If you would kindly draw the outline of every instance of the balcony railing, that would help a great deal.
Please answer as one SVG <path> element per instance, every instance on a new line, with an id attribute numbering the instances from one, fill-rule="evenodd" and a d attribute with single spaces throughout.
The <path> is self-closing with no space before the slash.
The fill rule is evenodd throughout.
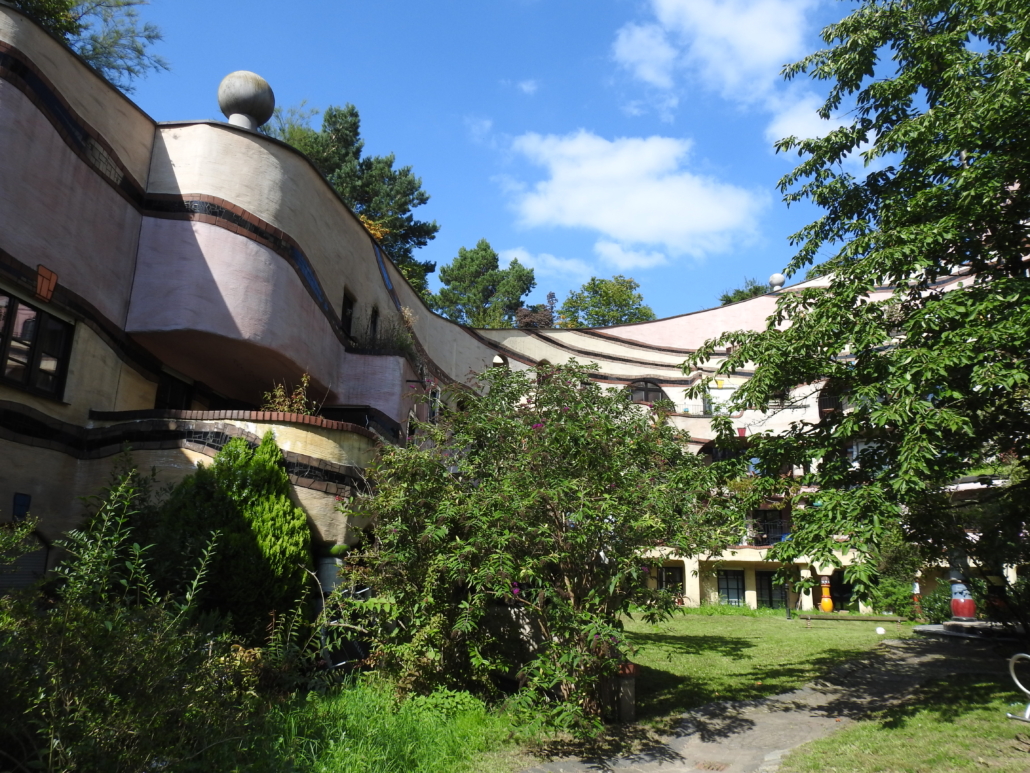
<path id="1" fill-rule="evenodd" d="M 746 544 L 754 546 L 769 546 L 789 539 L 790 533 L 790 526 L 788 521 L 781 519 L 760 521 L 749 521 L 747 540 Z"/>
<path id="2" fill-rule="evenodd" d="M 709 417 L 728 414 L 728 410 L 723 406 L 711 400 L 705 400 L 682 403 L 677 406 L 677 412 L 686 415 L 705 417 Z"/>
<path id="3" fill-rule="evenodd" d="M 691 416 L 706 417 L 712 417 L 722 415 L 729 415 L 730 411 L 726 405 L 711 400 L 681 403 L 676 406 L 678 413 Z M 792 401 L 788 399 L 776 398 L 769 402 L 768 411 L 774 411 L 792 409 L 802 409 L 807 407 L 807 403 L 803 401 Z"/>

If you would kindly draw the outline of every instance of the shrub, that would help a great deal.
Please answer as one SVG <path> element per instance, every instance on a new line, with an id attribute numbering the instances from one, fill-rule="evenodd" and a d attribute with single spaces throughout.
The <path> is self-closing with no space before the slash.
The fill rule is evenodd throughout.
<path id="1" fill-rule="evenodd" d="M 922 595 L 920 602 L 923 615 L 930 624 L 940 624 L 950 619 L 952 615 L 950 606 L 951 598 L 950 586 L 945 582 L 940 582 L 932 592 Z"/>
<path id="2" fill-rule="evenodd" d="M 295 386 L 291 394 L 284 383 L 275 383 L 272 391 L 264 393 L 261 410 L 266 411 L 313 415 L 317 409 L 316 403 L 307 396 L 310 384 L 310 374 L 304 373 L 301 379 L 301 383 Z"/>
<path id="3" fill-rule="evenodd" d="M 730 509 L 710 493 L 718 488 L 723 462 L 710 465 L 685 449 L 685 438 L 668 424 L 663 410 L 632 404 L 626 393 L 601 388 L 584 368 L 573 365 L 526 371 L 487 370 L 481 394 L 462 394 L 463 410 L 445 413 L 437 424 L 419 427 L 421 443 L 386 448 L 367 473 L 377 488 L 370 501 L 348 501 L 345 506 L 376 517 L 374 540 L 347 555 L 353 584 L 373 585 L 378 595 L 365 601 L 346 594 L 337 597 L 344 619 L 369 631 L 374 664 L 396 678 L 402 689 L 425 693 L 439 686 L 490 695 L 500 685 L 520 688 L 514 701 L 531 718 L 575 730 L 589 730 L 612 707 L 606 698 L 606 685 L 630 655 L 620 620 L 634 605 L 646 620 L 663 620 L 676 610 L 672 594 L 644 587 L 645 552 L 662 543 L 685 555 L 716 550 L 739 534 L 744 512 Z"/>
<path id="4" fill-rule="evenodd" d="M 232 618 L 232 629 L 252 643 L 261 641 L 273 611 L 284 613 L 291 611 L 302 595 L 307 567 L 311 566 L 310 533 L 305 513 L 290 500 L 290 485 L 281 453 L 270 431 L 254 450 L 240 437 L 227 442 L 210 467 L 199 466 L 196 472 L 179 483 L 160 508 L 157 528 L 151 535 L 167 561 L 162 566 L 162 587 L 167 590 L 186 564 L 192 563 L 217 532 L 217 547 L 200 607 Z"/>
<path id="5" fill-rule="evenodd" d="M 871 590 L 869 599 L 873 608 L 876 613 L 893 614 L 912 619 L 916 616 L 912 590 L 912 583 L 893 577 L 883 577 Z"/>
<path id="6" fill-rule="evenodd" d="M 214 747 L 245 734 L 252 701 L 242 667 L 225 638 L 213 636 L 194 623 L 195 601 L 211 554 L 203 551 L 190 581 L 180 580 L 178 598 L 156 596 L 147 567 L 147 550 L 134 542 L 130 524 L 136 493 L 133 474 L 112 486 L 82 530 L 72 531 L 60 545 L 68 556 L 58 571 L 59 581 L 55 597 L 41 598 L 35 590 L 0 600 L 0 767 L 13 762 L 17 769 L 111 771 L 184 770 L 188 762 Z"/>

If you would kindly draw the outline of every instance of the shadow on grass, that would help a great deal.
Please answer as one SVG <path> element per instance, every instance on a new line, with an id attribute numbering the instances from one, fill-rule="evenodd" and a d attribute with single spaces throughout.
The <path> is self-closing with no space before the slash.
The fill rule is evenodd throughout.
<path id="1" fill-rule="evenodd" d="M 993 703 L 1007 704 L 1022 700 L 1023 696 L 1014 690 L 1011 682 L 995 674 L 972 674 L 955 675 L 948 680 L 938 680 L 924 686 L 918 690 L 912 699 L 900 705 L 887 708 L 879 716 L 880 726 L 886 729 L 900 729 L 905 727 L 914 716 L 924 712 L 938 722 L 951 723 L 973 712 L 987 708 Z"/>
<path id="2" fill-rule="evenodd" d="M 612 761 L 619 757 L 619 765 L 654 762 L 679 763 L 684 759 L 666 743 L 667 739 L 693 735 L 706 742 L 722 740 L 747 732 L 755 723 L 744 714 L 756 700 L 792 690 L 868 652 L 864 648 L 826 650 L 820 657 L 807 659 L 803 664 L 754 665 L 750 670 L 730 676 L 737 687 L 730 696 L 708 677 L 694 677 L 639 664 L 636 684 L 638 721 L 645 723 L 634 725 L 609 725 L 602 736 L 588 741 L 565 739 L 552 740 L 534 751 L 545 759 L 573 757 L 599 771 L 612 770 Z M 756 646 L 747 639 L 721 636 L 689 636 L 658 633 L 632 633 L 634 644 L 657 646 L 680 657 L 714 652 L 737 661 L 747 659 L 746 651 Z"/>
<path id="3" fill-rule="evenodd" d="M 655 632 L 632 632 L 627 634 L 627 638 L 636 646 L 642 649 L 653 648 L 677 656 L 688 656 L 713 653 L 735 660 L 745 659 L 747 650 L 755 648 L 755 644 L 748 638 L 713 635 L 692 635 Z"/>
<path id="4" fill-rule="evenodd" d="M 652 666 L 639 665 L 636 686 L 638 719 L 650 723 L 663 732 L 672 732 L 679 723 L 681 714 L 716 702 L 757 700 L 796 689 L 837 667 L 867 653 L 863 648 L 838 648 L 824 651 L 822 655 L 797 663 L 768 664 L 754 663 L 751 668 L 723 679 L 714 679 L 710 676 L 693 676 L 676 673 Z M 710 637 L 672 637 L 681 639 L 692 638 L 700 641 L 682 643 L 686 654 L 704 651 L 702 640 Z M 735 650 L 725 642 L 717 642 L 716 646 L 722 647 L 730 657 L 737 656 L 750 644 L 745 641 L 746 646 Z M 691 653 L 689 647 L 698 647 Z"/>

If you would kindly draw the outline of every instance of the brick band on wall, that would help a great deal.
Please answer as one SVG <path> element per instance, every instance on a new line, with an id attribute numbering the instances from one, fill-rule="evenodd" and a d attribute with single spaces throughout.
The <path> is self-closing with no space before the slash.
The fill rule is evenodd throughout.
<path id="1" fill-rule="evenodd" d="M 329 421 L 319 417 L 256 411 L 163 411 L 164 414 L 182 414 L 181 418 L 148 418 L 101 427 L 86 428 L 55 419 L 27 406 L 7 401 L 0 401 L 0 439 L 24 445 L 56 451 L 81 460 L 93 460 L 114 456 L 126 449 L 133 451 L 184 449 L 212 457 L 233 438 L 242 438 L 255 448 L 261 438 L 233 424 L 225 423 L 224 419 L 294 423 L 350 432 L 379 441 L 378 436 L 364 428 L 351 424 Z M 360 468 L 287 451 L 283 451 L 287 472 L 293 485 L 338 495 L 345 494 L 364 485 Z"/>

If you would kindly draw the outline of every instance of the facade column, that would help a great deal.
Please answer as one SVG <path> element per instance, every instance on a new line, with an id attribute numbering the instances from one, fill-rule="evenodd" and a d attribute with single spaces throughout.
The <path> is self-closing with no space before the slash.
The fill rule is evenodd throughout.
<path id="1" fill-rule="evenodd" d="M 757 588 L 755 570 L 753 566 L 745 566 L 744 571 L 744 601 L 747 606 L 752 609 L 758 609 Z"/>
<path id="2" fill-rule="evenodd" d="M 806 589 L 802 591 L 800 598 L 801 606 L 801 611 L 805 611 L 810 612 L 814 610 L 813 598 L 811 589 Z M 812 577 L 812 570 L 809 568 L 802 568 L 800 572 L 802 579 L 807 579 Z"/>
<path id="3" fill-rule="evenodd" d="M 684 606 L 697 607 L 701 605 L 701 588 L 700 563 L 698 558 L 684 558 L 683 563 L 684 567 L 683 588 Z"/>

